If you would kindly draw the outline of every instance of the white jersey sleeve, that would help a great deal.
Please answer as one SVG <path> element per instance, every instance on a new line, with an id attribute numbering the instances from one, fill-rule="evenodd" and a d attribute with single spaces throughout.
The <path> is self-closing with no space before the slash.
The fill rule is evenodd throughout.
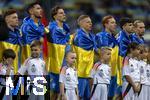
<path id="1" fill-rule="evenodd" d="M 94 78 L 94 76 L 96 73 L 97 72 L 93 69 L 91 69 L 90 76 L 92 78 Z"/>
<path id="2" fill-rule="evenodd" d="M 5 69 L 1 69 L 0 71 L 0 75 L 5 75 L 6 74 L 6 70 Z"/>
<path id="3" fill-rule="evenodd" d="M 122 76 L 129 75 L 130 75 L 130 71 L 129 66 L 125 66 L 123 67 Z"/>
<path id="4" fill-rule="evenodd" d="M 66 75 L 65 77 L 66 69 L 64 66 L 61 70 L 60 74 L 59 75 L 59 81 L 60 83 L 64 83 L 65 85 L 66 79 Z"/>
<path id="5" fill-rule="evenodd" d="M 59 77 L 59 82 L 61 83 L 65 83 L 66 78 L 64 74 L 60 74 Z"/>
<path id="6" fill-rule="evenodd" d="M 43 75 L 47 75 L 46 66 L 46 65 L 44 61 L 42 62 L 43 68 Z"/>
<path id="7" fill-rule="evenodd" d="M 91 78 L 95 78 L 94 77 L 96 73 L 97 69 L 101 64 L 102 63 L 98 62 L 97 63 L 96 62 L 91 70 L 90 75 Z"/>
<path id="8" fill-rule="evenodd" d="M 24 75 L 27 70 L 27 69 L 29 66 L 29 62 L 30 58 L 28 58 L 18 71 L 19 74 Z"/>

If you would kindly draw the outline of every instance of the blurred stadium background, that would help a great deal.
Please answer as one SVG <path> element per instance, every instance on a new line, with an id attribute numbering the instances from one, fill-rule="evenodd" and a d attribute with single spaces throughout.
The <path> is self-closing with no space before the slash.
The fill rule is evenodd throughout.
<path id="1" fill-rule="evenodd" d="M 66 13 L 68 18 L 67 21 L 69 24 L 71 28 L 72 33 L 74 32 L 77 26 L 76 21 L 77 17 L 81 14 L 88 14 L 91 18 L 93 22 L 93 28 L 95 33 L 99 32 L 102 28 L 101 21 L 102 17 L 106 15 L 112 15 L 116 17 L 117 23 L 121 17 L 130 17 L 134 19 L 140 19 L 144 21 L 146 26 L 146 31 L 144 37 L 146 41 L 147 44 L 150 45 L 150 0 L 0 0 L 0 14 L 4 11 L 9 8 L 14 8 L 18 10 L 19 17 L 20 21 L 20 25 L 21 24 L 24 17 L 28 15 L 27 14 L 25 10 L 26 6 L 31 3 L 36 1 L 40 1 L 41 4 L 44 9 L 45 16 L 48 22 L 51 20 L 50 11 L 50 9 L 56 5 L 60 5 L 65 8 Z M 119 31 L 119 26 L 118 29 L 117 31 Z"/>

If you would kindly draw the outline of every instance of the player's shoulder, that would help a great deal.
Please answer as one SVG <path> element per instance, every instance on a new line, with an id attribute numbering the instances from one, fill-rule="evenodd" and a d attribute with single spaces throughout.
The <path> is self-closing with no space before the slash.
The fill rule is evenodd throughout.
<path id="1" fill-rule="evenodd" d="M 66 66 L 62 66 L 60 72 L 61 74 L 65 74 L 67 69 L 69 68 Z"/>
<path id="2" fill-rule="evenodd" d="M 123 61 L 123 65 L 126 66 L 130 65 L 129 64 L 129 61 L 131 58 L 127 56 L 126 56 Z"/>
<path id="3" fill-rule="evenodd" d="M 45 63 L 45 62 L 42 58 L 38 58 L 38 59 L 41 63 Z"/>
<path id="4" fill-rule="evenodd" d="M 95 69 L 96 70 L 102 63 L 98 61 L 98 62 L 95 63 L 93 67 L 93 69 Z"/>
<path id="5" fill-rule="evenodd" d="M 29 58 L 28 58 L 24 61 L 24 65 L 25 65 L 29 64 L 32 59 L 30 56 Z"/>

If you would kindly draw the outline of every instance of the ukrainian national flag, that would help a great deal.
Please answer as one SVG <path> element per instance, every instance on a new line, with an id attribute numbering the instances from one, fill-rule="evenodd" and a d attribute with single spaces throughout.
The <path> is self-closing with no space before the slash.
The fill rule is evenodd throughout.
<path id="1" fill-rule="evenodd" d="M 65 53 L 66 45 L 68 44 L 70 37 L 70 29 L 66 23 L 63 23 L 63 28 L 61 28 L 58 26 L 56 21 L 52 21 L 54 22 L 50 22 L 49 27 L 50 34 L 49 32 L 48 37 L 48 62 L 46 62 L 50 65 L 48 65 L 50 69 L 49 68 L 50 72 L 57 74 L 59 74 L 61 67 L 62 66 Z"/>
<path id="2" fill-rule="evenodd" d="M 130 37 L 131 41 L 136 43 L 139 44 L 144 44 L 145 42 L 143 37 L 140 38 L 136 33 L 134 33 L 130 35 Z"/>
<path id="3" fill-rule="evenodd" d="M 78 29 L 73 41 L 73 50 L 76 52 L 77 56 L 76 66 L 78 71 L 78 76 L 84 78 L 88 78 L 90 76 L 90 72 L 93 66 L 94 60 L 94 50 L 96 47 L 95 38 L 94 34 L 88 33 L 90 34 L 86 33 L 83 29 Z"/>
<path id="4" fill-rule="evenodd" d="M 14 73 L 17 73 L 18 69 L 19 68 L 21 63 L 20 62 L 21 52 L 22 38 L 19 30 L 18 29 L 14 29 L 14 31 L 13 31 L 9 29 L 9 35 L 8 39 L 7 39 L 4 41 L 0 41 L 0 49 L 1 47 L 0 52 L 0 57 L 2 60 L 2 52 L 6 49 L 10 49 L 14 50 L 14 51 L 16 55 L 16 59 L 15 57 L 13 68 L 14 66 Z"/>
<path id="5" fill-rule="evenodd" d="M 116 76 L 117 74 L 117 66 L 118 56 L 119 52 L 118 43 L 115 37 L 116 36 L 112 36 L 114 35 L 107 32 L 105 30 L 101 32 L 96 34 L 96 40 L 97 46 L 99 49 L 98 50 L 100 54 L 100 48 L 102 47 L 106 47 L 104 46 L 112 48 L 111 56 L 110 65 L 112 67 L 111 70 L 111 76 Z"/>
<path id="6" fill-rule="evenodd" d="M 117 41 L 118 39 L 119 49 L 119 55 L 118 60 L 117 75 L 117 81 L 118 85 L 122 85 L 122 73 L 123 61 L 125 57 L 127 52 L 128 44 L 132 43 L 131 42 L 131 40 L 128 34 L 129 33 L 127 33 L 124 31 L 120 31 L 119 35 Z"/>
<path id="7" fill-rule="evenodd" d="M 39 19 L 38 24 L 38 25 L 35 24 L 32 18 L 28 17 L 26 17 L 25 19 L 24 17 L 23 23 L 21 27 L 21 31 L 23 35 L 24 46 L 22 46 L 22 63 L 24 63 L 24 62 L 27 58 L 31 56 L 31 52 L 30 47 L 31 42 L 35 40 L 40 40 L 43 36 L 44 38 L 44 30 L 45 32 L 44 26 Z"/>

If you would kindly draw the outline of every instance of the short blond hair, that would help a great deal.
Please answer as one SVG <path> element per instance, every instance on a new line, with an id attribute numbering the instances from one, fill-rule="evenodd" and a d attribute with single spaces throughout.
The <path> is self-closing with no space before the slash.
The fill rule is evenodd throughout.
<path id="1" fill-rule="evenodd" d="M 78 25 L 79 24 L 81 20 L 86 19 L 84 18 L 89 18 L 89 16 L 87 15 L 80 15 L 77 20 Z"/>

